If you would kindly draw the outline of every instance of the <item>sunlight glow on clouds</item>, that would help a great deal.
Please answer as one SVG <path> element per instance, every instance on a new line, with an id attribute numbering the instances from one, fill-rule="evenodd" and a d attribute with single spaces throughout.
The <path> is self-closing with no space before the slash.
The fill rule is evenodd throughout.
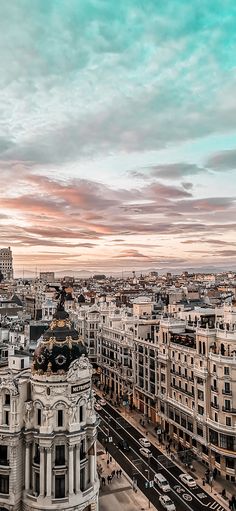
<path id="1" fill-rule="evenodd" d="M 1 210 L 0 222 L 1 246 L 12 246 L 16 268 L 34 268 L 36 263 L 43 268 L 102 269 L 194 266 L 207 265 L 236 266 L 235 236 L 236 216 L 235 198 L 236 182 L 236 94 L 236 3 L 232 0 L 196 0 L 193 4 L 188 1 L 124 0 L 115 3 L 111 0 L 49 0 L 45 2 L 38 0 L 11 0 L 0 5 L 1 70 L 0 77 L 0 171 L 3 185 L 0 192 Z"/>

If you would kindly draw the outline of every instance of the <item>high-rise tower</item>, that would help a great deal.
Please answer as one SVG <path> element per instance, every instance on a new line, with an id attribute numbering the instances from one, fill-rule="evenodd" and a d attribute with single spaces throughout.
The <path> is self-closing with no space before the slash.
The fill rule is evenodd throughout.
<path id="1" fill-rule="evenodd" d="M 13 263 L 12 252 L 10 247 L 6 248 L 4 248 L 0 249 L 0 270 L 3 276 L 4 280 L 9 280 L 13 278 Z"/>

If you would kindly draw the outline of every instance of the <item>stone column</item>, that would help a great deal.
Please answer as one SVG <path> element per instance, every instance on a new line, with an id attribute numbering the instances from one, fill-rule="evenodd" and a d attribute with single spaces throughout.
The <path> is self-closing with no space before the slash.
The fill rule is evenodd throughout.
<path id="1" fill-rule="evenodd" d="M 52 479 L 52 464 L 51 459 L 52 451 L 51 447 L 47 447 L 49 448 L 46 448 L 47 454 L 47 461 L 46 480 L 47 490 L 46 495 L 47 497 L 51 497 L 52 487 L 51 483 Z"/>
<path id="2" fill-rule="evenodd" d="M 80 444 L 76 445 L 76 494 L 79 493 L 80 489 Z"/>
<path id="3" fill-rule="evenodd" d="M 30 488 L 30 444 L 28 443 L 26 443 L 25 458 L 25 488 L 26 492 L 28 492 Z"/>
<path id="4" fill-rule="evenodd" d="M 43 497 L 45 496 L 45 456 L 44 447 L 39 446 L 40 454 L 40 496 Z"/>
<path id="5" fill-rule="evenodd" d="M 69 446 L 69 495 L 72 495 L 74 492 L 74 446 Z"/>

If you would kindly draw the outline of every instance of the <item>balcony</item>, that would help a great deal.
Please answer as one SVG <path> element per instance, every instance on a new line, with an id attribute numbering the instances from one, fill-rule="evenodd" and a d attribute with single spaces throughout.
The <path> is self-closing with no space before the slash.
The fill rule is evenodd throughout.
<path id="1" fill-rule="evenodd" d="M 217 410 L 219 410 L 219 404 L 211 402 L 211 407 L 212 407 Z"/>
<path id="2" fill-rule="evenodd" d="M 214 392 L 218 393 L 218 388 L 215 386 L 211 385 L 211 390 Z"/>
<path id="3" fill-rule="evenodd" d="M 236 408 L 230 408 L 223 406 L 222 407 L 222 411 L 227 413 L 236 414 Z"/>
<path id="4" fill-rule="evenodd" d="M 9 466 L 9 460 L 7 459 L 0 459 L 0 466 Z"/>
<path id="5" fill-rule="evenodd" d="M 235 354 L 231 356 L 226 356 L 219 353 L 220 354 L 216 354 L 212 352 L 210 352 L 209 355 L 209 359 L 213 361 L 212 362 L 220 363 L 220 362 L 226 365 L 231 364 L 236 364 L 236 354 Z"/>
<path id="6" fill-rule="evenodd" d="M 222 392 L 223 395 L 232 396 L 232 391 L 230 388 L 229 390 L 223 389 Z"/>

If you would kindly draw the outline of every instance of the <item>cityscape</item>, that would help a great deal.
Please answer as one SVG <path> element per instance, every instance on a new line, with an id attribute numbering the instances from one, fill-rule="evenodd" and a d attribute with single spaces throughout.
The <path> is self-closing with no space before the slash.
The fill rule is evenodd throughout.
<path id="1" fill-rule="evenodd" d="M 13 0 L 0 3 L 1 106 L 0 125 L 0 332 L 0 511 L 236 511 L 236 124 L 236 3 L 232 0 L 118 0 Z"/>

